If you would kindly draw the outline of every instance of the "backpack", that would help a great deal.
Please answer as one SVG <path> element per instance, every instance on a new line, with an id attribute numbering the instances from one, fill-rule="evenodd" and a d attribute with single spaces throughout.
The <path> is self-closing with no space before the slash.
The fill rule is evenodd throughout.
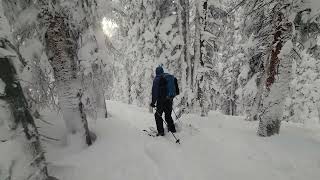
<path id="1" fill-rule="evenodd" d="M 174 76 L 170 74 L 164 73 L 161 77 L 161 81 L 164 82 L 159 84 L 163 84 L 162 87 L 160 85 L 160 91 L 162 91 L 162 97 L 165 97 L 169 99 L 173 99 L 176 96 L 180 94 L 177 80 Z"/>

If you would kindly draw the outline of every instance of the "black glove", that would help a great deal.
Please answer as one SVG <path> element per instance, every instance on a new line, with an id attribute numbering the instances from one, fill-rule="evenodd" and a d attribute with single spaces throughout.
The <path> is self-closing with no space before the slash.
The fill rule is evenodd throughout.
<path id="1" fill-rule="evenodd" d="M 155 104 L 156 103 L 151 103 L 150 106 L 154 108 L 155 106 L 156 108 Z"/>

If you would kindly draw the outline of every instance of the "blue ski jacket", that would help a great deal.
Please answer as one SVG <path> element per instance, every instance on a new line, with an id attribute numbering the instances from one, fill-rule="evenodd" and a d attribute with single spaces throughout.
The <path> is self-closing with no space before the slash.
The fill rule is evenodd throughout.
<path id="1" fill-rule="evenodd" d="M 161 76 L 164 72 L 163 68 L 160 66 L 156 68 L 156 76 L 153 81 L 152 92 L 152 104 L 155 104 L 156 102 L 160 97 L 160 82 Z"/>

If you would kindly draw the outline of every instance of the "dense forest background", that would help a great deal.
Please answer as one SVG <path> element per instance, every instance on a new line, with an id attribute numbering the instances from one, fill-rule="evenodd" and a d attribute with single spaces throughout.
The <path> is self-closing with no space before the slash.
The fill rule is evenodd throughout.
<path id="1" fill-rule="evenodd" d="M 280 133 L 281 120 L 302 124 L 306 127 L 318 127 L 320 122 L 320 1 L 314 0 L 122 0 L 0 0 L 0 135 L 2 144 L 9 149 L 27 145 L 29 150 L 22 164 L 27 162 L 31 164 L 29 170 L 24 169 L 27 179 L 43 180 L 49 177 L 45 155 L 41 144 L 43 140 L 51 139 L 36 126 L 39 121 L 51 124 L 42 118 L 45 111 L 57 112 L 65 120 L 66 134 L 77 134 L 87 145 L 91 145 L 97 137 L 88 127 L 88 120 L 109 117 L 105 100 L 115 100 L 147 108 L 151 100 L 151 89 L 156 67 L 163 63 L 165 71 L 175 75 L 179 82 L 181 93 L 175 100 L 174 107 L 178 117 L 191 113 L 207 116 L 210 110 L 219 111 L 226 115 L 245 116 L 247 121 L 259 121 L 258 136 L 269 136 Z M 10 180 L 14 175 L 13 167 L 17 167 L 15 161 L 8 160 L 6 164 L 0 163 L 0 179 Z"/>

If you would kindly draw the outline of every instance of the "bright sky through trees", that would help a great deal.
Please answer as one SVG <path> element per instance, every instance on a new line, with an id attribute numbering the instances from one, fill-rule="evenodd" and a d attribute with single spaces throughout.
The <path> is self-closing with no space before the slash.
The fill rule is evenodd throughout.
<path id="1" fill-rule="evenodd" d="M 104 32 L 107 36 L 111 37 L 113 36 L 115 31 L 118 27 L 118 25 L 114 22 L 110 20 L 105 17 L 104 17 L 102 21 L 102 27 Z"/>

